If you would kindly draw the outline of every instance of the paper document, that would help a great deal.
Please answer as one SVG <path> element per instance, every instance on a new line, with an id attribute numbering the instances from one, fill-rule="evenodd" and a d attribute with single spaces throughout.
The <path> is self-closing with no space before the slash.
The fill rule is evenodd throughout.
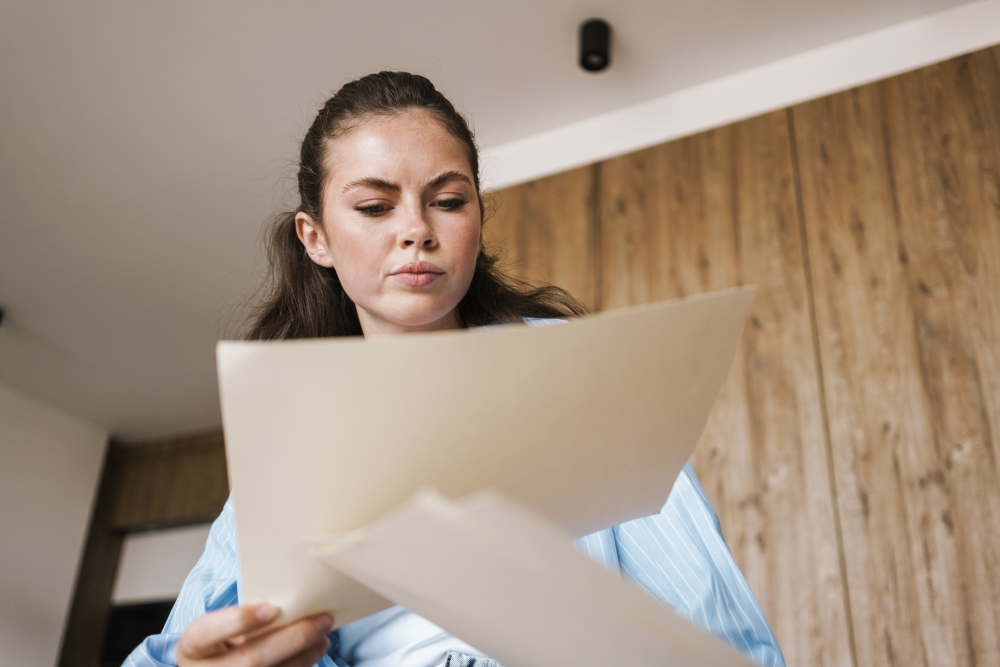
<path id="1" fill-rule="evenodd" d="M 223 342 L 218 345 L 218 370 L 230 479 L 234 488 L 244 600 L 272 602 L 283 610 L 282 621 L 325 610 L 333 611 L 338 627 L 392 605 L 396 602 L 317 558 L 309 549 L 316 544 L 365 527 L 407 502 L 419 488 L 433 487 L 450 499 L 491 488 L 539 513 L 574 537 L 660 511 L 681 468 L 694 449 L 733 358 L 754 290 L 742 288 L 612 312 L 545 327 L 515 326 L 372 339 L 348 338 L 268 342 Z"/>
<path id="2" fill-rule="evenodd" d="M 504 665 L 522 667 L 607 667 L 611 665 L 693 667 L 751 667 L 751 662 L 713 636 L 697 628 L 652 597 L 573 549 L 569 534 L 496 492 L 484 491 L 454 502 L 431 490 L 423 490 L 403 506 L 369 527 L 312 549 L 318 556 L 373 590 L 415 611 Z"/>

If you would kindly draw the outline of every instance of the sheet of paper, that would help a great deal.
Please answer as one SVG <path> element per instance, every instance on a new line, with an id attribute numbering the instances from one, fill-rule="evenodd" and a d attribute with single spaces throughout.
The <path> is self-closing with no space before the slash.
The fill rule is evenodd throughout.
<path id="1" fill-rule="evenodd" d="M 577 536 L 660 510 L 681 467 L 693 451 L 729 367 L 752 299 L 751 287 L 595 315 L 548 327 L 517 326 L 378 339 L 326 339 L 277 342 L 223 342 L 218 345 L 219 381 L 230 477 L 235 493 L 244 598 L 249 602 L 266 600 L 284 609 L 282 620 L 330 609 L 339 626 L 389 606 L 393 603 L 309 554 L 309 538 L 332 536 L 359 529 L 404 503 L 422 486 L 432 486 L 453 499 L 489 487 L 535 510 Z"/>
<path id="2" fill-rule="evenodd" d="M 570 665 L 577 667 L 606 667 L 610 665 L 696 667 L 751 667 L 744 657 L 636 587 L 577 552 L 570 544 L 570 534 L 496 492 L 482 491 L 454 502 L 427 488 L 402 507 L 364 529 L 313 550 L 327 562 L 390 599 L 395 600 L 502 663 L 522 667 Z"/>

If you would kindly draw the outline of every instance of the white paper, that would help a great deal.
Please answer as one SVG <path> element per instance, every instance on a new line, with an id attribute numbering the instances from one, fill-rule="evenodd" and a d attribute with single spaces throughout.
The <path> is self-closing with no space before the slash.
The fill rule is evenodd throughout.
<path id="1" fill-rule="evenodd" d="M 591 561 L 571 547 L 569 534 L 498 493 L 485 491 L 454 502 L 427 488 L 395 512 L 364 529 L 313 550 L 327 562 L 386 597 L 409 608 L 503 664 L 520 667 L 606 667 L 610 665 L 694 667 L 749 667 L 752 663 L 713 636 L 700 629 L 630 583 Z"/>
<path id="2" fill-rule="evenodd" d="M 752 299 L 753 288 L 744 288 L 602 314 L 548 327 L 508 326 L 485 331 L 463 331 L 373 339 L 329 339 L 276 342 L 223 342 L 218 345 L 219 380 L 230 477 L 234 488 L 244 597 L 247 602 L 268 601 L 283 609 L 282 621 L 328 609 L 340 626 L 389 606 L 393 603 L 313 557 L 308 538 L 328 538 L 361 528 L 403 504 L 420 488 L 430 485 L 452 499 L 490 487 L 542 514 L 576 537 L 659 510 L 696 443 L 729 367 Z"/>

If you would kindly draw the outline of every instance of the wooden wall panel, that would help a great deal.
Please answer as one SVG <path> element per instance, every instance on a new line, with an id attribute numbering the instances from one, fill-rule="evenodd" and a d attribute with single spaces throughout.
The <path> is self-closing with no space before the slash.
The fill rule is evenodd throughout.
<path id="1" fill-rule="evenodd" d="M 503 249 L 507 261 L 513 266 L 515 274 L 525 279 L 555 284 L 566 289 L 592 310 L 601 309 L 597 297 L 597 285 L 600 275 L 595 266 L 596 250 L 596 226 L 594 206 L 594 167 L 588 166 L 504 190 L 493 194 L 495 213 L 487 222 L 484 231 L 484 239 L 488 248 Z"/>
<path id="2" fill-rule="evenodd" d="M 1000 263 L 1000 79 L 995 48 L 794 108 L 792 113 L 801 175 L 805 223 L 813 273 L 819 340 L 859 665 L 1000 665 L 1000 481 L 997 468 L 998 406 Z"/>
<path id="3" fill-rule="evenodd" d="M 605 162 L 601 172 L 601 224 L 604 307 L 611 308 L 754 283 L 759 288 L 738 354 L 693 460 L 698 473 L 719 513 L 727 541 L 772 624 L 790 665 L 850 665 L 852 661 L 836 534 L 819 381 L 786 115 L 778 112 Z"/>
<path id="4" fill-rule="evenodd" d="M 114 453 L 121 469 L 112 522 L 114 530 L 131 531 L 214 520 L 221 511 L 229 492 L 223 436 L 221 430 L 129 446 L 119 446 Z"/>

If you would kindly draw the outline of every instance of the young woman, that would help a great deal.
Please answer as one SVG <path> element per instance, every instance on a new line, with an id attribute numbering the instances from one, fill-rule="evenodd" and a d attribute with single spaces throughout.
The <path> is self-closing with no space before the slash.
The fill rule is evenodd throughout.
<path id="1" fill-rule="evenodd" d="M 565 292 L 550 286 L 534 287 L 503 274 L 481 243 L 484 208 L 480 192 L 477 144 L 465 120 L 426 78 L 401 72 L 381 72 L 347 84 L 323 106 L 302 143 L 298 182 L 300 207 L 273 220 L 268 246 L 271 268 L 270 290 L 249 323 L 248 339 L 362 335 L 366 337 L 522 322 L 531 323 L 583 314 L 583 308 Z M 467 644 L 402 607 L 395 607 L 331 631 L 334 621 L 327 613 L 301 620 L 249 641 L 243 636 L 273 621 L 279 610 L 269 605 L 240 605 L 239 565 L 232 500 L 213 526 L 205 552 L 188 577 L 162 634 L 147 638 L 129 657 L 127 665 L 294 667 L 345 665 L 369 667 L 495 666 Z M 578 540 L 576 545 L 593 559 L 627 578 L 763 666 L 785 664 L 771 629 L 724 542 L 714 511 L 689 465 L 684 468 L 660 514 L 616 526 Z M 308 397 L 302 399 L 302 419 L 313 417 Z"/>

